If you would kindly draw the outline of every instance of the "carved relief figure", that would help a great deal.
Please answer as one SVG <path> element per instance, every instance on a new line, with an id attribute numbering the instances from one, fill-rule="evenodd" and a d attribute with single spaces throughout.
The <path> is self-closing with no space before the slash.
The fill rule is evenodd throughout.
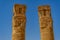
<path id="1" fill-rule="evenodd" d="M 50 11 L 50 6 L 46 5 L 48 6 L 39 6 L 38 9 L 39 21 L 40 26 L 40 30 L 41 40 L 54 40 L 53 31 L 53 23 Z"/>
<path id="2" fill-rule="evenodd" d="M 13 21 L 12 30 L 12 40 L 25 40 L 25 32 L 26 20 L 25 12 L 26 10 L 26 6 L 24 5 L 15 4 L 14 8 L 13 12 L 14 11 L 13 19 L 12 23 Z"/>

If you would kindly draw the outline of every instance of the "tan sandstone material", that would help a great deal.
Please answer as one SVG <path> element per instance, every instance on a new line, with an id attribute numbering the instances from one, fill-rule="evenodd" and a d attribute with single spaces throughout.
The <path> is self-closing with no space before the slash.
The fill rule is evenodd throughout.
<path id="1" fill-rule="evenodd" d="M 54 40 L 53 29 L 53 23 L 52 19 L 51 14 L 50 6 L 46 5 L 42 6 L 39 6 L 38 9 L 39 21 L 40 26 L 40 30 L 41 40 Z"/>
<path id="2" fill-rule="evenodd" d="M 12 20 L 13 18 L 12 23 L 12 40 L 25 40 L 25 32 L 26 22 L 26 18 L 25 14 L 26 10 L 26 6 L 25 5 L 15 4 L 13 9 L 14 13 L 13 16 Z"/>

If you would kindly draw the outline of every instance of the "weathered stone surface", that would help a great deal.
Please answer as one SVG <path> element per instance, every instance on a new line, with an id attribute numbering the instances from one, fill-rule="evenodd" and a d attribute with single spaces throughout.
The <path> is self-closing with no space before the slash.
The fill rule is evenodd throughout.
<path id="1" fill-rule="evenodd" d="M 13 18 L 12 23 L 12 40 L 25 40 L 25 32 L 26 20 L 25 12 L 26 10 L 26 6 L 24 5 L 15 4 L 14 8 L 13 12 L 14 10 L 14 14 L 12 20 Z"/>
<path id="2" fill-rule="evenodd" d="M 53 24 L 50 12 L 50 6 L 46 5 L 48 6 L 39 6 L 38 9 L 39 20 L 40 26 L 40 34 L 41 32 L 40 36 L 41 34 L 41 40 L 54 40 L 53 29 Z"/>

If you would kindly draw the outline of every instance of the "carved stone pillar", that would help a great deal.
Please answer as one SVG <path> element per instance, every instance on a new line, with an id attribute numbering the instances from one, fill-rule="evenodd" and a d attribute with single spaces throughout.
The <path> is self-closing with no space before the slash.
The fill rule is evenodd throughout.
<path id="1" fill-rule="evenodd" d="M 26 10 L 26 6 L 24 5 L 15 4 L 13 10 L 14 8 L 13 12 L 14 10 L 14 14 L 12 20 L 13 18 L 12 23 L 12 40 L 25 40 L 25 34 L 26 22 L 26 18 L 25 14 Z"/>
<path id="2" fill-rule="evenodd" d="M 46 5 L 47 6 L 39 6 L 38 9 L 39 20 L 40 26 L 40 34 L 41 32 L 40 36 L 41 34 L 41 40 L 54 40 L 53 29 L 53 24 L 51 14 L 50 6 Z"/>

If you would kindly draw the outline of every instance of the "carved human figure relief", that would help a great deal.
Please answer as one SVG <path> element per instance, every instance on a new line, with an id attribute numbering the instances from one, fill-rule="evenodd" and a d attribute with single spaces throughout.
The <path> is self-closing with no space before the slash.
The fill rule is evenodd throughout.
<path id="1" fill-rule="evenodd" d="M 24 17 L 15 16 L 14 18 L 15 22 L 15 27 L 19 26 L 21 27 L 25 24 L 25 20 L 26 21 Z"/>
<path id="2" fill-rule="evenodd" d="M 54 40 L 53 29 L 53 22 L 51 16 L 50 10 L 50 6 L 39 6 L 38 9 L 39 22 L 40 26 L 40 30 L 41 40 Z"/>
<path id="3" fill-rule="evenodd" d="M 45 28 L 49 26 L 52 26 L 52 19 L 49 17 L 42 17 L 41 19 L 40 17 L 40 22 L 41 28 Z"/>
<path id="4" fill-rule="evenodd" d="M 26 22 L 26 18 L 25 14 L 26 6 L 24 5 L 15 4 L 14 9 L 13 21 L 12 32 L 12 40 L 25 40 L 25 32 Z"/>

